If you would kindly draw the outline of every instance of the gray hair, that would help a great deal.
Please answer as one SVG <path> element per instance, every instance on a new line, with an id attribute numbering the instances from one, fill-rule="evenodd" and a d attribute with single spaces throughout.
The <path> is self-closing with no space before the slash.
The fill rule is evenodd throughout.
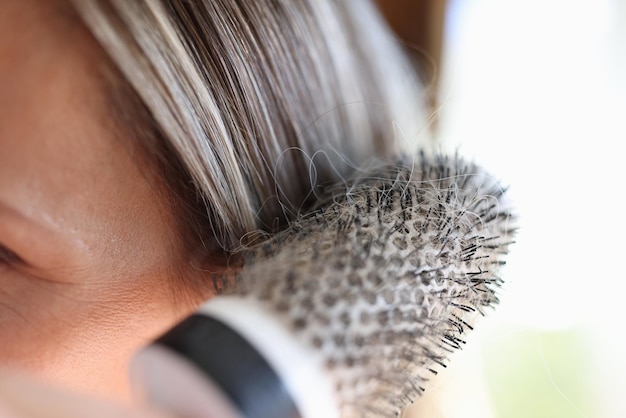
<path id="1" fill-rule="evenodd" d="M 74 0 L 75 7 L 134 93 L 147 113 L 156 141 L 148 147 L 162 147 L 161 159 L 171 166 L 166 181 L 180 199 L 198 199 L 198 206 L 182 216 L 190 217 L 204 240 L 210 231 L 224 248 L 235 248 L 244 234 L 260 229 L 271 229 L 288 221 L 300 208 L 305 208 L 316 186 L 338 181 L 371 158 L 393 156 L 402 146 L 397 137 L 412 139 L 425 130 L 421 91 L 414 74 L 373 5 L 367 0 Z"/>

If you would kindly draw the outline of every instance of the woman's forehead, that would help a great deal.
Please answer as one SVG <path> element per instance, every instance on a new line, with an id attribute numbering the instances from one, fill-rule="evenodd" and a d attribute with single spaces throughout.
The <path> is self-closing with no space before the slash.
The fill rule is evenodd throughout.
<path id="1" fill-rule="evenodd" d="M 0 150 L 0 201 L 26 219 L 56 233 L 60 241 L 76 243 L 103 257 L 110 257 L 127 246 L 138 249 L 153 246 L 152 242 L 163 242 L 164 227 L 155 228 L 155 219 L 163 225 L 163 204 L 159 204 L 153 185 L 148 183 L 142 168 L 111 120 L 104 85 L 98 75 L 102 65 L 106 65 L 107 61 L 95 42 L 77 21 L 76 28 L 53 5 L 64 5 L 60 1 L 10 0 L 0 16 Z M 120 266 L 125 265 L 123 256 L 116 259 Z M 7 219 L 0 217 L 0 223 L 10 223 Z M 134 267 L 141 268 L 141 263 L 134 262 Z"/>
<path id="2" fill-rule="evenodd" d="M 51 7 L 41 6 L 44 2 L 28 0 L 24 2 L 9 1 L 10 6 L 0 17 L 0 112 L 0 145 L 3 151 L 0 155 L 0 194 L 7 193 L 10 188 L 14 199 L 19 199 L 19 191 L 28 192 L 31 199 L 53 191 L 59 196 L 86 183 L 91 183 L 95 176 L 105 178 L 110 161 L 105 161 L 107 149 L 116 146 L 108 137 L 100 112 L 98 100 L 98 83 L 90 69 L 90 62 L 84 54 L 81 43 L 72 41 L 59 26 L 49 23 L 59 17 L 55 14 L 49 15 L 42 13 Z"/>

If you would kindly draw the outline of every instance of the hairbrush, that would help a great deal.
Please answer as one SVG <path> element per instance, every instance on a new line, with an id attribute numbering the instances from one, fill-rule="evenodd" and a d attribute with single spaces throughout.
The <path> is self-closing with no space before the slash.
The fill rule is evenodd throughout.
<path id="1" fill-rule="evenodd" d="M 188 417 L 203 416 L 202 398 L 211 391 L 226 399 L 223 404 L 230 415 L 248 418 L 313 418 L 394 417 L 422 391 L 439 367 L 445 367 L 449 354 L 463 346 L 465 336 L 478 316 L 498 302 L 497 292 L 502 282 L 498 274 L 516 230 L 515 219 L 505 197 L 505 189 L 480 167 L 459 157 L 418 153 L 363 172 L 343 184 L 325 188 L 315 209 L 300 216 L 285 230 L 245 250 L 246 264 L 221 294 L 202 305 L 197 312 L 169 331 L 144 351 L 143 373 L 152 373 L 146 390 L 152 399 Z M 192 393 L 190 381 L 205 383 L 204 392 Z"/>

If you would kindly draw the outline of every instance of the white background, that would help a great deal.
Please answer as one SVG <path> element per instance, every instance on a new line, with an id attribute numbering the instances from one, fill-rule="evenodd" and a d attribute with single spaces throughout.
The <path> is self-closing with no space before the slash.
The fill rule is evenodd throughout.
<path id="1" fill-rule="evenodd" d="M 585 360 L 592 372 L 577 373 L 578 364 L 570 364 L 572 379 L 584 379 L 589 388 L 589 399 L 574 398 L 562 390 L 563 385 L 551 370 L 552 365 L 542 359 L 545 368 L 536 378 L 549 380 L 555 396 L 567 405 L 571 417 L 626 417 L 626 268 L 626 198 L 626 157 L 626 2 L 614 0 L 452 0 L 447 25 L 445 58 L 442 69 L 440 135 L 447 148 L 459 151 L 487 168 L 509 185 L 521 218 L 521 228 L 503 277 L 509 282 L 503 294 L 502 303 L 479 334 L 479 348 L 504 338 L 502 327 L 531 329 L 538 333 L 572 330 L 582 335 L 590 350 Z M 465 405 L 461 400 L 456 416 L 451 412 L 439 416 L 461 417 L 486 416 L 482 404 L 489 404 L 489 394 L 470 396 Z M 486 360 L 470 348 L 469 362 L 479 363 Z M 538 338 L 536 356 L 541 359 L 543 348 Z"/>

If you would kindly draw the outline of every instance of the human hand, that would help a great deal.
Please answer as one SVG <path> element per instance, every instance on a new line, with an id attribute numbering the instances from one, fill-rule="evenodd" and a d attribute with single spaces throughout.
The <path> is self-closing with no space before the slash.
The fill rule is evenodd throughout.
<path id="1" fill-rule="evenodd" d="M 132 408 L 107 402 L 99 399 L 91 398 L 68 392 L 32 380 L 22 375 L 5 371 L 0 371 L 0 418 L 113 418 L 174 418 L 174 416 L 153 407 Z"/>
<path id="2" fill-rule="evenodd" d="M 0 418 L 176 418 L 186 417 L 201 418 L 243 418 L 225 398 L 221 391 L 190 365 L 174 356 L 164 355 L 159 349 L 147 349 L 136 355 L 130 378 L 134 381 L 138 406 L 127 406 L 71 392 L 36 381 L 19 373 L 0 370 Z"/>

